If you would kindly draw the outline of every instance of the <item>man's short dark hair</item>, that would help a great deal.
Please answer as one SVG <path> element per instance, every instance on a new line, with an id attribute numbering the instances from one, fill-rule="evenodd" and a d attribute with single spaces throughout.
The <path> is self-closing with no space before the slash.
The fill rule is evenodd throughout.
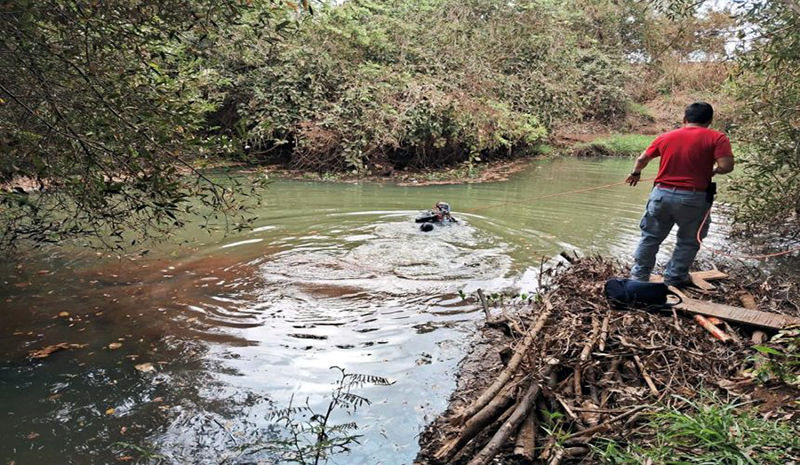
<path id="1" fill-rule="evenodd" d="M 712 121 L 714 112 L 712 106 L 705 102 L 696 102 L 687 106 L 684 117 L 687 123 L 708 124 Z"/>

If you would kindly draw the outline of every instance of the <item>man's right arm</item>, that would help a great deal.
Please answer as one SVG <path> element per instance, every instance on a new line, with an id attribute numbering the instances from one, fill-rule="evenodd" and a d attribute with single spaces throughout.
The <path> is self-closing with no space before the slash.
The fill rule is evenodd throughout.
<path id="1" fill-rule="evenodd" d="M 719 174 L 720 175 L 727 174 L 733 171 L 734 167 L 734 157 L 723 157 L 716 159 L 715 168 L 714 166 L 713 174 L 715 175 Z"/>
<path id="2" fill-rule="evenodd" d="M 631 173 L 627 178 L 625 182 L 632 186 L 636 186 L 641 178 L 641 172 L 653 158 L 647 155 L 647 151 L 645 151 L 636 159 L 633 171 Z"/>

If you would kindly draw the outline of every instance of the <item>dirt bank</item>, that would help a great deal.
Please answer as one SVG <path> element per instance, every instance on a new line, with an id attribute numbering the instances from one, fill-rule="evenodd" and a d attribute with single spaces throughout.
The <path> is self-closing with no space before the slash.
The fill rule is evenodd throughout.
<path id="1" fill-rule="evenodd" d="M 389 171 L 379 174 L 369 173 L 365 175 L 355 175 L 348 173 L 320 173 L 288 169 L 279 166 L 275 166 L 259 169 L 275 177 L 298 180 L 350 182 L 386 182 L 404 186 L 418 186 L 492 182 L 506 180 L 509 176 L 526 168 L 536 156 L 525 156 L 511 160 L 500 160 L 477 164 L 471 168 L 465 165 L 444 168 L 395 171 Z"/>
<path id="2" fill-rule="evenodd" d="M 795 424 L 800 412 L 797 400 L 800 391 L 768 369 L 775 360 L 752 349 L 753 327 L 721 324 L 722 329 L 738 340 L 727 345 L 715 339 L 685 314 L 612 309 L 602 295 L 602 285 L 608 277 L 625 275 L 620 265 L 598 258 L 580 260 L 555 274 L 545 285 L 545 293 L 533 302 L 504 310 L 483 328 L 474 349 L 463 361 L 460 377 L 448 409 L 428 426 L 420 438 L 421 451 L 417 463 L 487 463 L 600 463 L 601 457 L 593 446 L 612 439 L 620 448 L 633 443 L 645 447 L 658 442 L 656 420 L 666 412 L 689 412 L 709 397 L 743 401 L 742 411 L 755 407 L 762 418 Z M 800 316 L 796 303 L 797 289 L 748 272 L 717 282 L 713 293 L 687 292 L 696 298 L 737 305 L 757 305 L 760 310 Z M 754 444 L 749 452 L 758 464 L 762 455 L 786 463 L 800 458 L 800 449 L 773 451 L 768 444 Z M 776 351 L 788 350 L 777 343 L 766 343 Z M 695 452 L 677 450 L 675 454 Z"/>

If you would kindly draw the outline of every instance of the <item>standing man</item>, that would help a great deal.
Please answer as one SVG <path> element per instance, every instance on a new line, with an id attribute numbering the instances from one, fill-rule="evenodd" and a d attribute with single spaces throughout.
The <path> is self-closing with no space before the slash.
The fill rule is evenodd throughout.
<path id="1" fill-rule="evenodd" d="M 656 261 L 656 256 L 660 245 L 668 235 L 674 225 L 678 225 L 676 246 L 664 273 L 664 282 L 669 285 L 682 286 L 689 282 L 689 270 L 700 247 L 697 237 L 697 233 L 713 200 L 715 185 L 711 182 L 713 175 L 730 173 L 735 168 L 730 142 L 724 133 L 708 129 L 713 119 L 713 107 L 706 102 L 694 102 L 686 108 L 682 128 L 660 135 L 651 144 L 636 160 L 634 169 L 625 181 L 633 187 L 641 180 L 641 172 L 652 159 L 660 156 L 660 163 L 654 186 L 647 203 L 645 213 L 640 223 L 641 239 L 634 255 L 635 264 L 631 272 L 632 278 L 638 281 L 648 281 Z M 710 216 L 704 225 L 700 235 L 704 238 L 707 234 L 710 221 Z"/>

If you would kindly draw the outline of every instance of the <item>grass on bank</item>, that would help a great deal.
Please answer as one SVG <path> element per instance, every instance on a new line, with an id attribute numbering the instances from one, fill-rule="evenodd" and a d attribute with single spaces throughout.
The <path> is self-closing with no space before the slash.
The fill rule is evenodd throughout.
<path id="1" fill-rule="evenodd" d="M 772 421 L 761 418 L 755 410 L 742 410 L 742 404 L 726 403 L 711 395 L 705 394 L 696 402 L 677 397 L 690 405 L 690 409 L 682 412 L 674 408 L 668 408 L 654 415 L 651 420 L 651 426 L 655 436 L 650 442 L 622 444 L 609 439 L 594 447 L 594 454 L 604 463 L 619 465 L 650 463 L 662 464 L 786 464 L 800 459 L 800 428 L 794 423 Z"/>
<path id="2" fill-rule="evenodd" d="M 651 122 L 655 121 L 655 118 L 652 114 L 649 108 L 639 103 L 630 100 L 627 101 L 625 106 L 628 113 L 638 116 L 646 121 Z"/>
<path id="3" fill-rule="evenodd" d="M 654 135 L 632 134 L 614 134 L 607 137 L 597 139 L 592 142 L 577 145 L 576 149 L 586 148 L 594 146 L 599 146 L 612 154 L 620 156 L 634 156 L 638 155 L 648 147 L 655 137 Z"/>

